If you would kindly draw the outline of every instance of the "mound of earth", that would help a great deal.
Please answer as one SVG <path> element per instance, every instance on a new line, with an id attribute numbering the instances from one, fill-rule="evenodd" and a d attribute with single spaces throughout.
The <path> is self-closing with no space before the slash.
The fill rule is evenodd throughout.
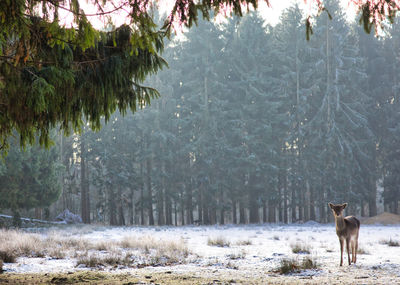
<path id="1" fill-rule="evenodd" d="M 379 214 L 379 215 L 367 218 L 366 219 L 362 221 L 362 224 L 381 224 L 385 225 L 396 224 L 400 224 L 400 215 L 385 212 L 381 214 Z"/>

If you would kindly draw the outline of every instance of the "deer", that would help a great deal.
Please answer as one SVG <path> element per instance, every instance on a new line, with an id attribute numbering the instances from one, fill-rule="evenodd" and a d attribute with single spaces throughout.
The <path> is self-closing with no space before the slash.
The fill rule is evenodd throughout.
<path id="1" fill-rule="evenodd" d="M 355 264 L 357 259 L 358 241 L 359 232 L 360 226 L 360 222 L 355 216 L 350 216 L 344 217 L 343 211 L 348 204 L 346 203 L 341 204 L 337 204 L 327 203 L 331 209 L 334 216 L 336 227 L 336 232 L 339 239 L 341 253 L 340 266 L 344 265 L 343 264 L 343 255 L 344 241 L 346 241 L 346 246 L 349 266 L 352 262 Z M 351 246 L 352 259 L 350 259 L 350 248 Z"/>

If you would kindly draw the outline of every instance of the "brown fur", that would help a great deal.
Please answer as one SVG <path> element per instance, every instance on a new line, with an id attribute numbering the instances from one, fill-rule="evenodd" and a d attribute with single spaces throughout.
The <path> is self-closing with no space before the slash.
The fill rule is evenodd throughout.
<path id="1" fill-rule="evenodd" d="M 329 203 L 328 205 L 332 210 L 335 220 L 336 228 L 336 232 L 338 236 L 340 244 L 341 253 L 340 266 L 344 265 L 343 264 L 343 253 L 344 241 L 346 241 L 346 246 L 348 257 L 348 262 L 351 266 L 351 262 L 356 263 L 358 246 L 358 238 L 359 234 L 360 222 L 357 218 L 353 216 L 343 217 L 343 211 L 346 207 L 348 203 L 340 204 L 335 204 Z M 352 257 L 350 260 L 350 249 L 351 248 Z"/>

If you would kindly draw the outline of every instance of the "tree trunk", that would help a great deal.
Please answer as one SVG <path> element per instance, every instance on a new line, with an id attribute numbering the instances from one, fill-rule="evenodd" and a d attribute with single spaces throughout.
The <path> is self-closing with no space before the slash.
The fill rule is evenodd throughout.
<path id="1" fill-rule="evenodd" d="M 276 223 L 276 210 L 275 201 L 273 199 L 269 199 L 268 202 L 268 222 L 271 223 Z"/>
<path id="2" fill-rule="evenodd" d="M 310 187 L 310 220 L 316 221 L 316 216 L 315 207 L 316 199 L 313 187 Z"/>
<path id="3" fill-rule="evenodd" d="M 304 221 L 304 214 L 305 206 L 304 208 L 305 202 L 305 195 L 304 191 L 300 191 L 299 193 L 300 197 L 300 202 L 298 207 L 299 219 L 298 217 L 299 221 L 305 222 Z"/>
<path id="4" fill-rule="evenodd" d="M 90 172 L 89 163 L 86 159 L 86 181 L 85 185 L 86 189 L 85 193 L 86 197 L 85 201 L 86 203 L 86 208 L 85 206 L 86 212 L 87 222 L 85 223 L 89 224 L 91 223 L 90 210 Z"/>
<path id="5" fill-rule="evenodd" d="M 239 222 L 240 224 L 244 224 L 246 223 L 245 214 L 245 209 L 242 201 L 240 201 L 239 204 L 239 211 L 240 213 L 239 218 Z"/>
<path id="6" fill-rule="evenodd" d="M 249 183 L 250 184 L 249 187 L 253 190 L 248 191 L 249 193 L 249 222 L 252 223 L 259 223 L 259 209 L 257 201 L 258 195 L 257 197 L 257 192 L 258 191 L 254 190 L 254 186 Z"/>
<path id="7" fill-rule="evenodd" d="M 149 219 L 149 225 L 154 225 L 153 203 L 153 197 L 151 179 L 152 172 L 151 169 L 151 160 L 149 157 L 146 162 L 147 170 L 146 174 L 147 182 L 147 207 Z"/>
<path id="8" fill-rule="evenodd" d="M 42 217 L 42 208 L 35 208 L 35 217 L 36 219 L 40 219 L 41 221 Z"/>
<path id="9" fill-rule="evenodd" d="M 320 211 L 320 219 L 322 223 L 328 222 L 327 221 L 326 216 L 327 218 L 325 207 L 325 202 L 324 195 L 325 189 L 323 189 L 320 194 L 320 199 L 319 203 L 320 203 L 319 207 Z"/>
<path id="10" fill-rule="evenodd" d="M 167 188 L 168 189 L 170 188 L 167 186 L 165 196 L 165 205 L 166 225 L 172 225 L 172 203 L 171 198 L 169 193 L 169 189 L 167 192 Z"/>
<path id="11" fill-rule="evenodd" d="M 220 224 L 223 225 L 225 224 L 225 211 L 223 197 L 223 192 L 222 187 L 219 192 L 220 194 L 219 200 L 220 216 Z"/>
<path id="12" fill-rule="evenodd" d="M 263 223 L 267 223 L 268 219 L 267 218 L 267 202 L 265 201 L 263 201 Z"/>
<path id="13" fill-rule="evenodd" d="M 129 198 L 128 208 L 129 210 L 129 221 L 130 225 L 134 225 L 135 224 L 134 219 L 135 215 L 134 206 L 134 190 L 131 186 L 130 190 L 129 195 L 130 193 Z"/>
<path id="14" fill-rule="evenodd" d="M 377 203 L 376 199 L 377 195 L 377 190 L 376 183 L 374 177 L 374 175 L 371 175 L 370 179 L 369 177 L 370 182 L 369 201 L 369 215 L 370 217 L 378 215 L 377 214 Z"/>
<path id="15" fill-rule="evenodd" d="M 177 206 L 177 202 L 175 199 L 174 204 L 174 220 L 175 226 L 178 226 L 178 213 Z"/>
<path id="16" fill-rule="evenodd" d="M 108 201 L 109 207 L 108 205 L 110 216 L 110 225 L 117 225 L 116 208 L 115 194 L 113 190 L 110 188 L 108 188 L 108 197 L 109 203 Z"/>
<path id="17" fill-rule="evenodd" d="M 164 196 L 165 198 L 164 189 L 162 185 L 162 188 L 158 190 L 157 197 L 157 209 L 158 215 L 157 224 L 159 225 L 163 225 L 165 224 L 164 207 Z"/>
<path id="18" fill-rule="evenodd" d="M 125 219 L 123 210 L 124 206 L 123 203 L 124 203 L 122 195 L 122 191 L 120 187 L 118 189 L 118 221 L 118 225 L 123 226 L 121 225 L 125 225 Z"/>
<path id="19" fill-rule="evenodd" d="M 199 185 L 198 196 L 198 220 L 200 224 L 202 224 L 204 223 L 203 216 L 203 187 L 202 182 L 200 186 Z"/>
<path id="20" fill-rule="evenodd" d="M 288 222 L 288 190 L 287 175 L 286 170 L 284 170 L 283 177 L 283 184 L 284 190 L 283 188 L 284 194 L 284 208 L 283 206 L 284 214 L 283 212 L 284 218 L 284 223 L 287 224 Z"/>
<path id="21" fill-rule="evenodd" d="M 83 136 L 81 136 L 81 166 L 80 164 L 81 170 L 81 211 L 82 219 L 83 223 L 90 223 L 90 217 L 88 217 L 88 210 L 87 208 L 88 204 L 87 197 L 88 199 L 87 191 L 86 164 L 86 160 L 85 155 L 86 157 L 85 142 Z"/>
<path id="22" fill-rule="evenodd" d="M 232 202 L 232 218 L 233 224 L 237 224 L 237 203 L 234 199 Z"/>
<path id="23" fill-rule="evenodd" d="M 365 213 L 365 208 L 364 201 L 362 198 L 360 201 L 361 215 L 361 217 L 365 217 L 366 216 Z"/>
<path id="24" fill-rule="evenodd" d="M 193 211 L 192 194 L 192 183 L 188 183 L 186 201 L 186 223 L 188 224 L 192 224 L 193 222 Z"/>
<path id="25" fill-rule="evenodd" d="M 304 195 L 304 221 L 306 221 L 310 220 L 311 206 L 311 197 L 309 181 L 308 180 L 305 182 L 306 192 Z"/>
<path id="26" fill-rule="evenodd" d="M 144 176 L 143 178 L 144 173 L 143 168 L 144 168 L 143 163 L 142 161 L 140 164 L 140 211 L 141 225 L 145 225 L 145 221 L 144 212 L 145 204 L 144 187 Z"/>
<path id="27" fill-rule="evenodd" d="M 292 185 L 291 198 L 291 221 L 292 223 L 297 221 L 296 205 L 296 201 L 295 188 L 297 185 Z"/>
<path id="28" fill-rule="evenodd" d="M 184 193 L 184 189 L 183 191 L 184 186 L 182 186 L 180 195 L 181 197 L 180 196 L 181 200 L 180 198 L 181 210 L 180 208 L 181 212 L 181 225 L 185 225 L 185 208 Z"/>

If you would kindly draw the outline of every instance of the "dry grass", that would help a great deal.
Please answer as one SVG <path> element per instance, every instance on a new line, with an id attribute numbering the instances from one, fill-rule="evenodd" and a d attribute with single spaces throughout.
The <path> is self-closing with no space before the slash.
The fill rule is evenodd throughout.
<path id="1" fill-rule="evenodd" d="M 383 244 L 387 245 L 391 247 L 399 247 L 400 245 L 400 243 L 397 241 L 395 241 L 390 238 L 389 240 L 381 240 L 380 243 Z"/>
<path id="2" fill-rule="evenodd" d="M 243 249 L 241 252 L 238 252 L 232 253 L 226 256 L 228 257 L 228 258 L 232 260 L 245 259 L 246 255 L 246 253 Z"/>
<path id="3" fill-rule="evenodd" d="M 249 239 L 247 240 L 240 240 L 236 242 L 236 245 L 240 246 L 244 246 L 251 245 L 253 244 L 251 240 Z"/>
<path id="4" fill-rule="evenodd" d="M 16 262 L 16 259 L 21 256 L 32 257 L 43 257 L 45 256 L 58 259 L 62 259 L 68 257 L 77 257 L 78 264 L 84 264 L 89 267 L 127 265 L 138 266 L 157 265 L 165 265 L 185 262 L 190 253 L 184 241 L 168 241 L 156 240 L 150 237 L 125 237 L 121 242 L 111 241 L 105 241 L 91 242 L 82 238 L 61 232 L 51 232 L 46 236 L 14 230 L 0 230 L 0 259 L 4 262 Z M 128 254 L 126 249 L 133 249 L 139 252 L 137 258 L 131 253 Z"/>
<path id="5" fill-rule="evenodd" d="M 41 257 L 45 256 L 45 245 L 37 234 L 30 234 L 15 230 L 0 230 L 0 250 L 1 258 L 5 262 L 15 262 L 16 258 L 21 256 L 36 257 Z"/>
<path id="6" fill-rule="evenodd" d="M 93 253 L 89 254 L 88 253 L 81 255 L 77 260 L 77 265 L 81 265 L 82 264 L 86 266 L 87 267 L 94 268 L 104 266 L 112 266 L 117 267 L 115 266 L 121 265 L 128 266 L 132 264 L 132 260 L 128 254 L 121 255 L 123 254 L 110 254 L 102 255 L 98 253 Z"/>
<path id="7" fill-rule="evenodd" d="M 107 241 L 102 240 L 95 243 L 91 244 L 90 248 L 96 250 L 100 251 L 104 251 L 111 252 L 116 250 L 118 246 L 118 244 L 117 242 L 113 242 Z"/>
<path id="8" fill-rule="evenodd" d="M 293 253 L 300 254 L 310 254 L 311 252 L 310 246 L 309 245 L 297 242 L 297 243 L 291 245 L 292 251 Z"/>
<path id="9" fill-rule="evenodd" d="M 224 237 L 220 237 L 212 238 L 209 237 L 207 243 L 207 245 L 211 246 L 224 247 L 230 247 L 230 242 L 225 239 Z"/>
<path id="10" fill-rule="evenodd" d="M 86 240 L 80 237 L 66 236 L 61 235 L 60 233 L 53 232 L 48 235 L 48 236 L 45 240 L 46 244 L 48 244 L 48 246 L 60 248 L 64 250 L 74 249 L 75 250 L 82 251 L 87 249 L 90 245 L 90 243 Z"/>
<path id="11" fill-rule="evenodd" d="M 13 263 L 15 262 L 17 257 L 13 252 L 9 251 L 0 251 L 0 260 L 1 260 L 7 263 Z"/>
<path id="12" fill-rule="evenodd" d="M 67 251 L 63 250 L 59 248 L 49 248 L 47 252 L 48 256 L 55 259 L 63 259 L 67 257 L 68 256 Z"/>
<path id="13" fill-rule="evenodd" d="M 122 248 L 126 248 L 136 250 L 147 255 L 145 259 L 148 261 L 144 262 L 151 265 L 165 264 L 169 264 L 182 263 L 189 256 L 190 252 L 185 242 L 182 240 L 178 242 L 174 241 L 156 240 L 151 237 L 135 237 L 129 236 L 124 238 L 119 244 Z"/>
<path id="14" fill-rule="evenodd" d="M 367 251 L 364 247 L 360 246 L 359 246 L 357 250 L 357 254 L 363 255 L 363 254 L 367 255 L 370 254 L 369 251 Z"/>
<path id="15" fill-rule="evenodd" d="M 280 266 L 277 271 L 278 272 L 282 274 L 297 273 L 307 269 L 314 269 L 318 268 L 316 261 L 309 257 L 304 257 L 300 263 L 297 259 L 282 259 L 281 262 Z"/>

